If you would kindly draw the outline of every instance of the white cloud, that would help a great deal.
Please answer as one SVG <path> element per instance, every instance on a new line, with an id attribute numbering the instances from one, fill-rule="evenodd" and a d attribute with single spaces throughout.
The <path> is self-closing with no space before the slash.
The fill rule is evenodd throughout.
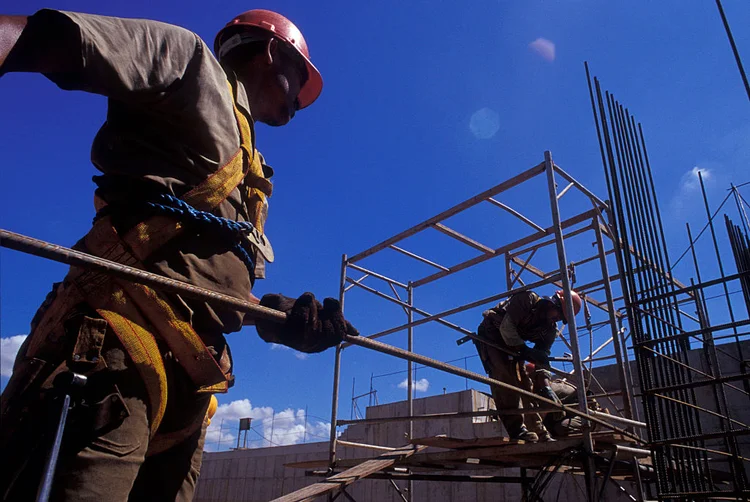
<path id="1" fill-rule="evenodd" d="M 300 360 L 304 360 L 308 359 L 309 355 L 310 354 L 299 352 L 295 352 L 295 357 Z"/>
<path id="2" fill-rule="evenodd" d="M 429 381 L 425 378 L 413 381 L 413 389 L 419 392 L 426 392 L 429 387 Z M 408 385 L 408 379 L 404 379 L 401 383 L 398 384 L 398 388 L 406 389 Z"/>
<path id="3" fill-rule="evenodd" d="M 209 451 L 224 450 L 237 445 L 237 436 L 240 418 L 251 418 L 251 429 L 248 433 L 248 439 L 247 446 L 253 448 L 296 444 L 306 441 L 324 441 L 328 439 L 330 434 L 330 423 L 308 417 L 305 420 L 305 410 L 299 409 L 295 411 L 290 408 L 276 413 L 271 407 L 253 407 L 249 399 L 243 399 L 220 405 L 208 428 L 205 449 Z M 244 445 L 244 431 L 240 441 Z"/>
<path id="4" fill-rule="evenodd" d="M 469 127 L 474 136 L 480 139 L 488 139 L 494 136 L 498 131 L 500 127 L 500 121 L 499 114 L 493 110 L 485 107 L 480 109 L 473 113 L 470 119 Z"/>
<path id="5" fill-rule="evenodd" d="M 700 181 L 698 177 L 699 172 L 702 177 L 705 184 L 708 184 L 714 175 L 714 171 L 710 169 L 696 166 L 683 174 L 671 202 L 672 209 L 677 213 L 681 213 L 688 205 L 693 204 L 695 196 L 700 196 Z"/>
<path id="6" fill-rule="evenodd" d="M 682 175 L 680 182 L 679 189 L 683 192 L 687 191 L 690 192 L 700 190 L 699 172 L 705 182 L 712 178 L 713 172 L 709 169 L 696 166 Z"/>
<path id="7" fill-rule="evenodd" d="M 0 376 L 10 377 L 12 373 L 14 361 L 17 353 L 21 345 L 26 338 L 27 335 L 17 335 L 12 337 L 0 338 Z"/>
<path id="8" fill-rule="evenodd" d="M 555 60 L 556 55 L 556 51 L 555 44 L 551 41 L 544 38 L 538 38 L 529 44 L 530 49 L 535 52 L 539 55 L 544 59 L 550 62 Z"/>

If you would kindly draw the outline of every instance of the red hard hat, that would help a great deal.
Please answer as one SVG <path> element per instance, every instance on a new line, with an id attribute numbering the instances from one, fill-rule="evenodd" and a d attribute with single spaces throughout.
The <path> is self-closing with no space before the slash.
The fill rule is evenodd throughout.
<path id="1" fill-rule="evenodd" d="M 582 300 L 578 294 L 575 291 L 571 290 L 571 296 L 573 307 L 574 315 L 577 315 L 580 311 L 582 307 Z M 567 319 L 565 319 L 566 306 L 565 301 L 564 292 L 563 290 L 559 290 L 555 292 L 555 296 L 558 300 L 563 317 L 567 324 Z"/>
<path id="2" fill-rule="evenodd" d="M 315 101 L 321 93 L 323 84 L 321 74 L 311 62 L 308 48 L 305 40 L 301 32 L 290 20 L 278 13 L 261 9 L 255 9 L 243 13 L 235 17 L 217 34 L 214 44 L 215 54 L 219 55 L 222 44 L 226 42 L 223 38 L 227 31 L 233 28 L 243 26 L 259 28 L 268 32 L 277 38 L 291 45 L 304 60 L 307 68 L 308 78 L 300 91 L 298 98 L 300 109 L 307 107 Z"/>

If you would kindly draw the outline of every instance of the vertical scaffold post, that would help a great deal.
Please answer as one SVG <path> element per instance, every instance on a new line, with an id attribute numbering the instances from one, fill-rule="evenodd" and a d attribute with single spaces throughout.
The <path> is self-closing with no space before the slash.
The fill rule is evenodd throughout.
<path id="1" fill-rule="evenodd" d="M 414 328 L 411 325 L 413 321 L 414 291 L 413 284 L 409 281 L 407 291 L 409 308 L 407 314 L 409 326 L 408 331 L 408 352 L 414 352 L 413 341 Z M 414 363 L 408 360 L 408 413 L 410 417 L 414 416 L 413 402 L 414 390 L 413 392 L 414 378 Z M 414 501 L 413 488 L 413 480 L 410 479 L 407 484 L 408 486 L 408 500 Z M 414 423 L 411 419 L 408 423 L 408 432 L 409 440 L 413 439 L 413 427 Z"/>
<path id="2" fill-rule="evenodd" d="M 545 166 L 555 237 L 559 269 L 563 288 L 565 304 L 565 316 L 568 328 L 576 378 L 578 404 L 580 411 L 587 412 L 588 408 L 583 367 L 581 359 L 574 311 L 572 303 L 571 286 L 567 270 L 567 260 L 561 224 L 561 220 L 556 188 L 554 163 L 550 152 L 545 150 Z M 590 502 L 595 502 L 596 487 L 595 478 L 595 468 L 593 458 L 593 443 L 589 422 L 584 419 L 583 430 L 584 449 L 586 454 L 586 483 Z"/>
<path id="3" fill-rule="evenodd" d="M 622 394 L 623 410 L 626 418 L 633 419 L 631 391 L 627 372 L 627 366 L 628 362 L 626 349 L 622 343 L 620 329 L 619 331 L 616 315 L 616 308 L 614 304 L 612 289 L 609 279 L 606 250 L 605 249 L 601 227 L 597 216 L 594 221 L 593 227 L 595 233 L 601 271 L 604 282 L 604 288 L 606 299 L 616 360 L 619 380 Z"/>
<path id="4" fill-rule="evenodd" d="M 331 426 L 329 454 L 329 469 L 333 470 L 336 461 L 337 419 L 341 359 L 342 345 L 340 344 L 336 346 L 335 355 L 332 399 Z M 342 254 L 339 299 L 343 311 L 344 308 L 344 301 L 346 280 L 348 263 L 346 254 Z"/>

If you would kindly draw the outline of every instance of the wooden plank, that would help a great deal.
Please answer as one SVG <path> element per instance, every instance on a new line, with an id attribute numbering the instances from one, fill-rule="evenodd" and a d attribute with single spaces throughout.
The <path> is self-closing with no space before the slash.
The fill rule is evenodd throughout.
<path id="1" fill-rule="evenodd" d="M 452 449 L 463 453 L 456 457 L 456 461 L 464 461 L 467 456 L 465 452 L 469 450 L 481 450 L 489 448 L 503 448 L 496 453 L 504 458 L 513 456 L 513 458 L 528 455 L 537 455 L 550 452 L 556 453 L 578 443 L 583 439 L 580 435 L 562 439 L 552 443 L 525 443 L 521 441 L 512 441 L 505 437 L 474 438 L 470 439 L 452 438 L 444 435 L 414 439 L 411 443 L 426 446 Z M 594 442 L 602 445 L 619 444 L 633 445 L 634 440 L 616 433 L 606 432 L 592 432 Z M 317 460 L 301 461 L 283 464 L 288 468 L 305 469 L 309 470 L 328 467 L 328 460 L 322 458 Z M 367 458 L 354 458 L 337 461 L 337 466 L 343 468 L 352 467 L 368 460 Z M 430 463 L 430 461 L 424 461 L 420 460 L 419 463 Z M 407 463 L 414 464 L 414 458 Z"/>
<path id="2" fill-rule="evenodd" d="M 620 444 L 631 445 L 637 441 L 635 439 L 613 432 L 603 431 L 601 432 L 592 432 L 592 438 L 596 441 L 605 444 Z"/>
<path id="3" fill-rule="evenodd" d="M 397 448 L 391 447 L 382 446 L 370 444 L 358 443 L 347 441 L 342 440 L 338 439 L 337 444 L 347 447 L 359 448 L 368 449 L 379 451 L 386 451 L 388 452 L 397 450 Z"/>
<path id="4" fill-rule="evenodd" d="M 582 438 L 567 438 L 551 442 L 516 444 L 508 444 L 504 446 L 484 447 L 428 453 L 420 453 L 412 456 L 407 463 L 439 463 L 443 461 L 460 461 L 472 458 L 494 460 L 492 459 L 503 460 L 507 457 L 514 456 L 539 456 L 547 454 L 556 454 L 582 444 Z"/>
<path id="5" fill-rule="evenodd" d="M 413 444 L 418 444 L 433 447 L 452 449 L 460 449 L 477 448 L 494 447 L 510 445 L 520 445 L 527 444 L 523 441 L 517 440 L 512 440 L 506 437 L 470 438 L 455 438 L 444 435 L 439 435 L 431 437 L 416 438 L 410 441 Z M 594 433 L 591 435 L 596 442 L 603 444 L 631 444 L 635 442 L 633 439 L 615 433 L 607 432 Z M 575 435 L 563 439 L 566 440 L 580 440 L 582 435 Z"/>
<path id="6" fill-rule="evenodd" d="M 360 479 L 365 478 L 370 474 L 374 473 L 392 466 L 397 462 L 413 455 L 425 447 L 410 445 L 406 445 L 396 450 L 384 454 L 376 458 L 364 462 L 336 475 L 332 476 L 324 481 L 307 486 L 301 489 L 276 499 L 272 502 L 299 502 L 311 500 L 318 496 L 344 487 Z"/>
<path id="7" fill-rule="evenodd" d="M 514 444 L 525 444 L 525 442 L 520 440 L 512 440 L 506 437 L 476 438 L 465 439 L 461 438 L 454 438 L 443 435 L 421 438 L 417 438 L 410 441 L 413 444 L 423 445 L 433 447 L 452 449 L 463 449 L 472 448 L 493 447 Z"/>

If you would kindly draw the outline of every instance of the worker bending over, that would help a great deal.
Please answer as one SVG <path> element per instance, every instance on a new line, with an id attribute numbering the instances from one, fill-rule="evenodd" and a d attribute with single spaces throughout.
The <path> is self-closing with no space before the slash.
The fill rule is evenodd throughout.
<path id="1" fill-rule="evenodd" d="M 524 361 L 533 362 L 540 366 L 548 366 L 550 351 L 557 335 L 557 321 L 566 322 L 563 290 L 557 291 L 552 297 L 544 297 L 528 290 L 514 294 L 496 306 L 483 312 L 483 319 L 477 330 L 478 337 L 504 349 L 499 349 L 478 341 L 474 342 L 485 369 L 490 377 L 530 392 L 534 387 L 524 368 Z M 499 417 L 511 439 L 533 442 L 553 440 L 538 413 L 504 414 Z M 497 410 L 510 410 L 533 409 L 533 402 L 513 391 L 497 386 L 490 386 Z M 581 308 L 581 298 L 571 290 L 574 313 L 578 313 Z M 535 344 L 531 348 L 526 342 Z"/>

